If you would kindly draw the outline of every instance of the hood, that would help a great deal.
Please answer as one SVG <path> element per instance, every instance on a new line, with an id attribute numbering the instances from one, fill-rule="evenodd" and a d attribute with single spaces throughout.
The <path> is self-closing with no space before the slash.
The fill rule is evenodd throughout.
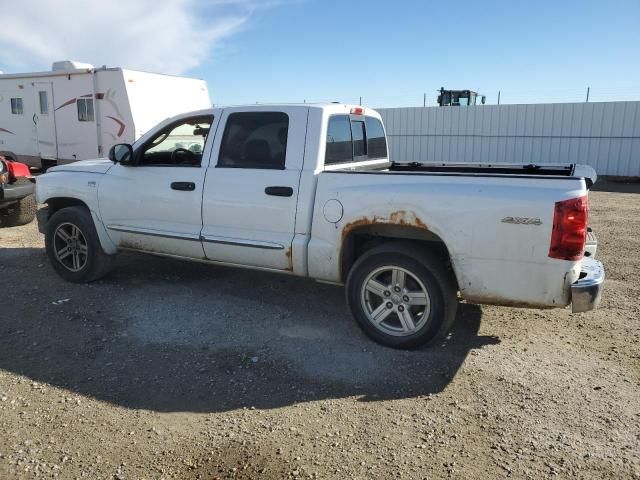
<path id="1" fill-rule="evenodd" d="M 114 165 L 112 161 L 108 159 L 93 159 L 91 160 L 84 160 L 54 167 L 48 169 L 47 172 L 76 172 L 93 173 L 104 174 Z"/>

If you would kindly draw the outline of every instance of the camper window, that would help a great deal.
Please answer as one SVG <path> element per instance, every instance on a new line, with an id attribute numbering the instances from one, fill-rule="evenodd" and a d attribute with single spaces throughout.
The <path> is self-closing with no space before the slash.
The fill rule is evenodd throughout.
<path id="1" fill-rule="evenodd" d="M 11 113 L 14 114 L 23 114 L 23 102 L 22 98 L 17 97 L 19 98 L 11 98 Z"/>
<path id="2" fill-rule="evenodd" d="M 85 122 L 94 122 L 94 110 L 93 99 L 78 99 L 77 103 L 78 121 Z"/>
<path id="3" fill-rule="evenodd" d="M 47 92 L 45 91 L 38 91 L 39 95 L 40 113 L 44 115 L 48 114 L 48 103 Z"/>

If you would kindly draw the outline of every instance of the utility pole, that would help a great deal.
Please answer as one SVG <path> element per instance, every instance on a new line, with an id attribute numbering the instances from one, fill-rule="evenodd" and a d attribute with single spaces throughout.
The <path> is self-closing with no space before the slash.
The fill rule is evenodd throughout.
<path id="1" fill-rule="evenodd" d="M 359 99 L 359 105 L 362 106 L 362 96 L 360 96 Z"/>
<path id="2" fill-rule="evenodd" d="M 586 103 L 590 102 L 589 101 L 590 91 L 590 87 L 587 88 L 586 99 Z"/>
<path id="3" fill-rule="evenodd" d="M 497 104 L 500 105 L 500 102 L 501 92 L 499 89 L 498 93 Z"/>

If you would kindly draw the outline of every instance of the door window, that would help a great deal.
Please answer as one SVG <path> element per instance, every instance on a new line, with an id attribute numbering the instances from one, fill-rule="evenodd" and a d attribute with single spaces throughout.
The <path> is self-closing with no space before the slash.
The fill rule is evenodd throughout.
<path id="1" fill-rule="evenodd" d="M 40 91 L 38 92 L 39 96 L 39 100 L 40 114 L 44 115 L 48 114 L 48 96 L 46 91 Z"/>
<path id="2" fill-rule="evenodd" d="M 213 120 L 212 115 L 184 119 L 168 126 L 144 144 L 138 158 L 138 164 L 145 166 L 200 166 L 205 143 Z"/>
<path id="3" fill-rule="evenodd" d="M 257 169 L 285 169 L 286 150 L 288 135 L 289 118 L 287 114 L 282 112 L 241 112 L 230 114 L 227 120 L 218 161 L 217 167 Z"/>

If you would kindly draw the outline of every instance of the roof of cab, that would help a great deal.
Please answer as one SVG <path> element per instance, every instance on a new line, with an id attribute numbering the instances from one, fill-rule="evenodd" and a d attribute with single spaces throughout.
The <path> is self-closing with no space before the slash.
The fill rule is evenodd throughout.
<path id="1" fill-rule="evenodd" d="M 371 115 L 379 117 L 379 114 L 372 108 L 356 105 L 331 102 L 325 102 L 323 103 L 262 103 L 258 104 L 232 105 L 220 106 L 194 111 L 182 113 L 171 118 L 178 119 L 191 116 L 204 115 L 212 115 L 217 111 L 221 111 L 227 109 L 245 109 L 253 111 L 258 110 L 265 110 L 267 111 L 279 108 L 301 108 L 310 109 L 327 110 L 338 113 L 351 113 L 354 108 L 363 108 L 363 115 Z"/>

